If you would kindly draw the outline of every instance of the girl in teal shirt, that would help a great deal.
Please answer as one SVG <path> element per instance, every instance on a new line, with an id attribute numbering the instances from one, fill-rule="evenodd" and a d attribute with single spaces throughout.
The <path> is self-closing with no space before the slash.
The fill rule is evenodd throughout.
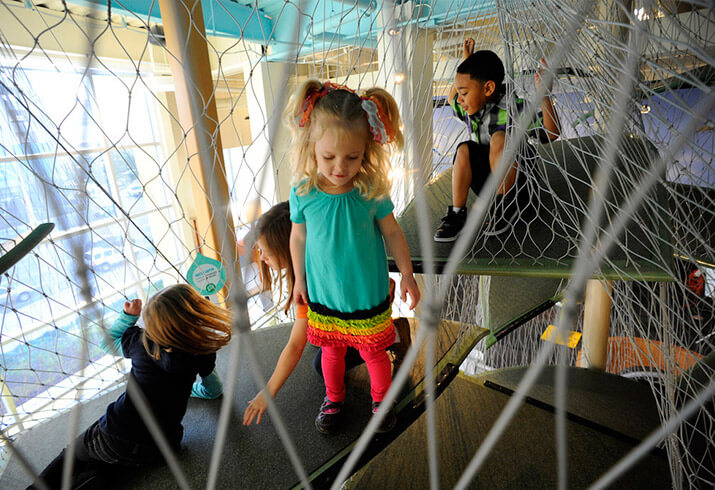
<path id="1" fill-rule="evenodd" d="M 392 96 L 380 88 L 369 89 L 361 97 L 346 87 L 312 80 L 304 84 L 291 101 L 289 108 L 293 138 L 292 164 L 295 184 L 289 196 L 292 226 L 290 244 L 295 276 L 293 299 L 297 305 L 308 304 L 308 341 L 322 348 L 322 366 L 326 389 L 326 396 L 316 419 L 316 428 L 323 433 L 333 432 L 338 425 L 345 394 L 345 352 L 348 347 L 356 348 L 366 363 L 371 380 L 372 410 L 377 411 L 391 383 L 391 363 L 384 349 L 395 341 L 395 333 L 391 318 L 387 261 L 384 243 L 389 247 L 402 275 L 401 295 L 404 302 L 410 296 L 412 309 L 417 305 L 420 295 L 414 276 L 406 240 L 392 212 L 394 207 L 389 197 L 390 183 L 388 178 L 390 150 L 402 148 L 399 110 Z M 391 409 L 379 430 L 383 432 L 391 430 L 396 420 Z"/>

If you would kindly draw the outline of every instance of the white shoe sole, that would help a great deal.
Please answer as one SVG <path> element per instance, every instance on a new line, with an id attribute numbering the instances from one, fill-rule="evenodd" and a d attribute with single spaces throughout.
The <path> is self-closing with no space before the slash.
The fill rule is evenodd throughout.
<path id="1" fill-rule="evenodd" d="M 447 243 L 456 241 L 459 236 L 459 232 L 458 234 L 452 237 L 439 237 L 433 236 L 434 242 Z"/>
<path id="2" fill-rule="evenodd" d="M 504 222 L 499 228 L 490 228 L 486 229 L 483 233 L 484 236 L 496 236 L 502 234 L 512 228 L 514 222 L 517 216 L 517 213 L 513 213 L 510 220 Z"/>

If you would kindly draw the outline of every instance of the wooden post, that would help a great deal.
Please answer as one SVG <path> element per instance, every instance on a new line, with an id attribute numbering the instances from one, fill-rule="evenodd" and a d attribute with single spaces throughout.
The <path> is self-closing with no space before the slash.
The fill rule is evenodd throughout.
<path id="1" fill-rule="evenodd" d="M 229 190 L 225 177 L 225 169 L 211 71 L 202 11 L 200 0 L 160 0 L 159 4 L 162 16 L 167 49 L 170 54 L 170 64 L 174 81 L 179 120 L 184 131 L 188 158 L 189 173 L 192 177 L 193 201 L 199 234 L 203 237 L 202 253 L 222 261 L 227 268 L 239 272 L 233 221 L 230 210 Z"/>
<path id="2" fill-rule="evenodd" d="M 605 370 L 607 365 L 607 353 L 610 325 L 611 293 L 612 289 L 609 283 L 591 279 L 587 283 L 585 297 L 582 344 L 581 357 L 579 361 L 579 366 Z"/>

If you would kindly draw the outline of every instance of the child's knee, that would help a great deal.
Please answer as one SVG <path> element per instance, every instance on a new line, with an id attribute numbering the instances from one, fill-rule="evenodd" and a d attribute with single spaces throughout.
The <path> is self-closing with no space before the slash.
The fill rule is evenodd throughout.
<path id="1" fill-rule="evenodd" d="M 470 157 L 470 148 L 469 141 L 466 141 L 459 143 L 456 149 L 455 160 L 455 164 L 459 161 L 469 163 Z"/>
<path id="2" fill-rule="evenodd" d="M 374 363 L 378 364 L 386 362 L 390 364 L 390 359 L 385 349 L 371 351 L 363 350 L 359 351 L 360 355 L 365 362 L 369 364 L 373 364 Z"/>
<path id="3" fill-rule="evenodd" d="M 503 152 L 505 143 L 505 137 L 503 132 L 496 132 L 492 137 L 489 143 L 489 160 L 492 165 L 498 162 Z"/>
<path id="4" fill-rule="evenodd" d="M 453 166 L 455 170 L 453 174 L 453 180 L 456 179 L 461 183 L 468 186 L 471 174 L 472 158 L 470 155 L 470 147 L 469 142 L 462 142 L 457 146 L 453 162 Z"/>

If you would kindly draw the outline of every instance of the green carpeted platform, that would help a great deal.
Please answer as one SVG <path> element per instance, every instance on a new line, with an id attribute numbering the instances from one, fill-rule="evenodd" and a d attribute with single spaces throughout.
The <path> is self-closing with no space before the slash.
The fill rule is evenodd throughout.
<path id="1" fill-rule="evenodd" d="M 499 236 L 486 238 L 478 233 L 473 246 L 458 268 L 459 273 L 490 275 L 513 275 L 558 278 L 569 276 L 577 250 L 591 187 L 591 179 L 597 170 L 598 160 L 596 156 L 601 154 L 602 140 L 595 137 L 584 137 L 566 142 L 558 141 L 537 147 L 541 156 L 538 171 L 538 183 L 531 183 L 537 196 L 535 218 L 526 213 L 515 222 L 513 229 Z M 599 271 L 606 279 L 670 280 L 665 272 L 673 254 L 669 229 L 668 199 L 663 188 L 659 187 L 649 194 L 648 202 L 627 225 L 625 232 Z M 610 186 L 606 217 L 602 228 L 620 209 L 621 204 L 653 161 L 655 153 L 649 146 L 639 140 L 627 140 Z M 451 169 L 433 179 L 424 190 L 429 216 L 429 236 L 432 236 L 451 201 Z M 416 202 L 412 201 L 398 219 L 406 237 L 416 270 L 422 270 L 423 255 L 419 241 L 419 222 Z M 446 262 L 454 243 L 433 242 L 434 259 L 439 272 Z M 468 206 L 474 201 L 474 195 L 471 191 Z"/>
<path id="2" fill-rule="evenodd" d="M 697 186 L 678 183 L 669 183 L 667 190 L 672 217 L 674 235 L 678 237 L 676 244 L 678 250 L 687 250 L 692 259 L 708 264 L 708 257 L 712 256 L 710 252 L 715 248 L 715 213 L 702 211 L 706 209 L 715 209 L 715 188 L 705 188 Z M 709 267 L 715 267 L 712 263 Z"/>
<path id="3" fill-rule="evenodd" d="M 554 415 L 550 412 L 524 403 L 471 484 L 469 488 L 510 489 L 557 488 Z M 436 417 L 438 441 L 439 488 L 452 488 L 483 441 L 509 399 L 507 395 L 487 388 L 468 378 L 459 375 L 436 401 Z M 429 489 L 428 449 L 426 443 L 426 423 L 423 415 L 419 420 L 398 437 L 392 444 L 349 480 L 345 488 L 357 489 L 388 488 Z M 631 449 L 632 445 L 575 422 L 568 421 L 568 489 L 586 488 Z M 671 488 L 668 461 L 653 454 L 647 456 L 631 469 L 616 483 L 615 488 Z"/>

